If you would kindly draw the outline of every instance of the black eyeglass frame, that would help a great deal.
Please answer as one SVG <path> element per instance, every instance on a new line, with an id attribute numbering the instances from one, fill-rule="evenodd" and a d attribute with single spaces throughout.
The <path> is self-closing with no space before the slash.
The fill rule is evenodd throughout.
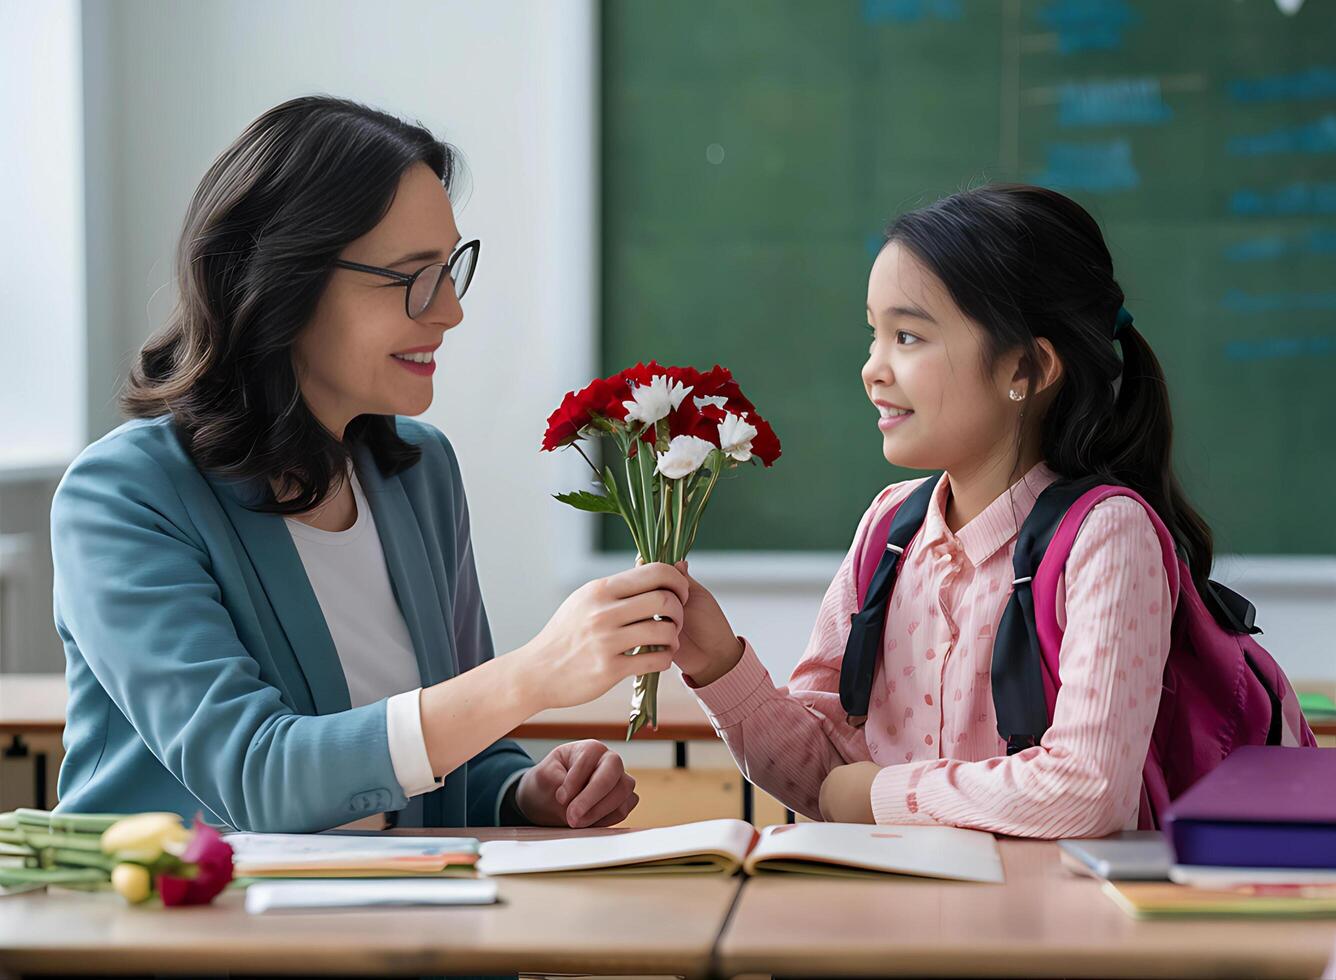
<path id="1" fill-rule="evenodd" d="M 476 272 L 480 250 L 480 239 L 474 239 L 457 246 L 446 261 L 429 263 L 411 274 L 401 273 L 391 269 L 338 259 L 333 264 L 338 267 L 377 275 L 394 280 L 405 287 L 405 313 L 411 319 L 416 319 L 431 308 L 442 282 L 448 279 L 454 284 L 453 271 L 456 264 L 467 252 L 472 252 L 472 262 L 468 271 L 468 279 L 456 289 L 456 298 L 461 300 L 467 291 Z M 421 311 L 415 315 L 409 305 L 413 285 L 424 272 L 436 266 L 444 266 L 443 273 Z"/>

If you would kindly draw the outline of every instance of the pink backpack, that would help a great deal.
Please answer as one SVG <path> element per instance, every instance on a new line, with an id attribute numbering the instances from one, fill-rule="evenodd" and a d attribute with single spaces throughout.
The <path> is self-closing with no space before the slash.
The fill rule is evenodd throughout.
<path id="1" fill-rule="evenodd" d="M 1144 506 L 1159 537 L 1175 611 L 1160 703 L 1143 772 L 1139 827 L 1156 829 L 1169 804 L 1240 745 L 1316 746 L 1315 739 L 1299 708 L 1297 697 L 1283 671 L 1255 640 L 1254 609 L 1245 598 L 1212 581 L 1206 599 L 1198 594 L 1185 561 L 1177 552 L 1170 533 L 1153 509 L 1133 490 L 1092 479 L 1056 482 L 1043 492 L 1019 532 L 1014 560 L 1013 590 L 993 642 L 992 685 L 999 730 L 1009 755 L 1038 743 L 1049 726 L 1061 680 L 1058 667 L 1062 635 L 1057 618 L 1057 583 L 1084 519 L 1096 504 L 1117 494 L 1133 498 Z M 870 528 L 857 550 L 857 586 L 863 609 L 854 615 L 841 671 L 840 699 L 853 724 L 865 720 L 873 678 L 880 660 L 888 602 L 902 554 L 921 526 L 937 480 L 929 479 Z"/>

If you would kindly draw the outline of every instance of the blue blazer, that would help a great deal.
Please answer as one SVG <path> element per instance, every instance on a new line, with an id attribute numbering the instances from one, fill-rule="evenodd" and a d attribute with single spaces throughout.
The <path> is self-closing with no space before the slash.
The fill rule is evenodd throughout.
<path id="1" fill-rule="evenodd" d="M 52 506 L 55 619 L 66 653 L 69 696 L 57 809 L 79 812 L 170 811 L 252 831 L 312 832 L 379 812 L 400 811 L 400 826 L 484 826 L 499 823 L 501 794 L 532 761 L 516 743 L 501 739 L 447 776 L 443 787 L 409 802 L 396 779 L 388 750 L 385 700 L 352 709 L 344 674 L 320 607 L 282 517 L 249 510 L 255 486 L 208 477 L 192 462 L 170 417 L 128 422 L 84 451 L 62 479 Z M 412 639 L 424 686 L 444 681 L 494 656 L 491 636 L 479 591 L 460 470 L 451 445 L 438 430 L 415 421 L 396 419 L 398 433 L 422 449 L 421 461 L 396 476 L 384 479 L 364 447 L 355 452 L 355 463 L 380 536 L 391 582 Z"/>

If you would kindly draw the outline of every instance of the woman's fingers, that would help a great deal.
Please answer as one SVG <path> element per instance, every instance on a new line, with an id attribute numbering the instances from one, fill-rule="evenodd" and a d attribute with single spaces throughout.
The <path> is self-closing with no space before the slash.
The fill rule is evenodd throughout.
<path id="1" fill-rule="evenodd" d="M 639 802 L 638 794 L 632 792 L 628 797 L 613 813 L 591 825 L 595 827 L 610 827 L 620 823 L 628 818 Z"/>
<path id="2" fill-rule="evenodd" d="M 624 625 L 654 619 L 658 617 L 672 621 L 680 627 L 684 620 L 684 608 L 674 592 L 666 590 L 657 590 L 620 601 L 617 605 L 618 615 Z"/>
<path id="3" fill-rule="evenodd" d="M 568 751 L 573 758 L 565 772 L 564 777 L 554 796 L 557 803 L 567 807 L 572 803 L 589 780 L 600 759 L 607 751 L 603 744 L 596 741 L 585 741 L 569 744 Z"/>
<path id="4" fill-rule="evenodd" d="M 613 598 L 622 599 L 661 589 L 672 591 L 677 597 L 680 603 L 685 604 L 689 596 L 689 586 L 684 575 L 675 566 L 655 562 L 618 573 L 605 580 Z"/>
<path id="5" fill-rule="evenodd" d="M 624 773 L 608 794 L 607 794 L 586 813 L 582 821 L 584 826 L 593 826 L 598 825 L 617 812 L 633 793 L 635 782 L 634 778 Z"/>
<path id="6" fill-rule="evenodd" d="M 627 652 L 639 647 L 650 646 L 663 646 L 674 651 L 679 645 L 679 626 L 669 619 L 659 622 L 650 620 L 631 624 L 616 631 L 612 637 L 616 649 L 622 652 Z"/>
<path id="7" fill-rule="evenodd" d="M 611 811 L 620 800 L 616 800 L 601 809 L 606 797 L 617 788 L 624 775 L 623 762 L 615 752 L 605 752 L 598 760 L 587 782 L 566 809 L 568 823 L 573 827 L 584 826 Z"/>
<path id="8" fill-rule="evenodd" d="M 654 673 L 660 673 L 669 669 L 673 664 L 674 651 L 668 650 L 659 652 L 642 652 L 633 656 L 622 656 L 617 664 L 621 670 L 619 680 L 632 676 L 639 676 Z"/>

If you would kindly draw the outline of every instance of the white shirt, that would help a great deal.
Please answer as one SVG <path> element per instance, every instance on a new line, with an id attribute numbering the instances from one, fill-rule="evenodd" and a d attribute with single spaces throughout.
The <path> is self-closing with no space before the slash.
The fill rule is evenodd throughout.
<path id="1" fill-rule="evenodd" d="M 420 715 L 421 678 L 411 638 L 392 589 L 374 518 L 352 467 L 349 475 L 357 513 L 354 525 L 346 530 L 332 533 L 289 518 L 285 520 L 327 624 L 347 682 L 351 704 L 354 708 L 388 697 L 386 713 L 388 746 L 395 774 L 406 796 L 414 797 L 442 785 L 431 770 Z"/>

